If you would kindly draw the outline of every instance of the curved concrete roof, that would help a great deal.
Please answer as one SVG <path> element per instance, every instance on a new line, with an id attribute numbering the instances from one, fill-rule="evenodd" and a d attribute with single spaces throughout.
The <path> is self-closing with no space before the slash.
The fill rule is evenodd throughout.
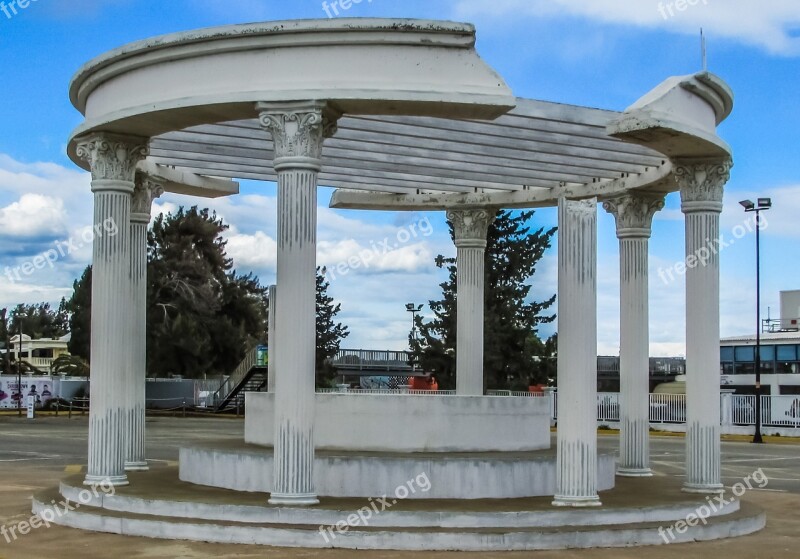
<path id="1" fill-rule="evenodd" d="M 148 137 L 203 124 L 224 122 L 257 117 L 255 103 L 318 100 L 328 100 L 333 108 L 348 114 L 402 114 L 457 118 L 493 119 L 514 107 L 514 97 L 500 76 L 480 59 L 475 50 L 475 30 L 471 25 L 423 20 L 350 19 L 275 22 L 229 26 L 162 36 L 120 47 L 86 64 L 75 76 L 70 87 L 71 100 L 87 119 L 72 135 L 68 153 L 77 164 L 86 165 L 75 156 L 75 137 L 94 131 L 114 132 Z"/>
<path id="2" fill-rule="evenodd" d="M 731 149 L 716 135 L 716 126 L 732 112 L 733 94 L 721 79 L 708 73 L 669 78 L 622 113 L 514 97 L 499 75 L 482 61 L 475 50 L 475 29 L 469 24 L 421 20 L 327 19 L 237 25 L 156 37 L 116 49 L 86 64 L 75 76 L 70 90 L 73 103 L 87 118 L 70 139 L 69 154 L 78 165 L 87 167 L 75 154 L 76 137 L 98 131 L 136 135 L 151 139 L 147 165 L 173 169 L 172 177 L 188 177 L 194 182 L 230 193 L 236 188 L 204 184 L 201 176 L 275 181 L 271 136 L 258 124 L 257 102 L 323 101 L 342 114 L 336 135 L 325 141 L 320 185 L 344 189 L 333 198 L 337 207 L 448 207 L 465 203 L 520 207 L 554 204 L 559 196 L 586 197 L 611 195 L 634 187 L 664 192 L 678 189 L 671 177 L 671 157 L 726 157 Z"/>

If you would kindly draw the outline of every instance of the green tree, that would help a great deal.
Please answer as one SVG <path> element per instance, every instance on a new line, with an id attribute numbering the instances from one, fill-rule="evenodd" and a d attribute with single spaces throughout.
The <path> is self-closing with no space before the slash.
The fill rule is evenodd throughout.
<path id="1" fill-rule="evenodd" d="M 92 266 L 87 266 L 80 279 L 73 282 L 73 293 L 71 297 L 66 303 L 66 309 L 69 314 L 69 326 L 71 337 L 67 347 L 71 355 L 77 356 L 87 361 L 90 360 L 91 321 Z"/>
<path id="2" fill-rule="evenodd" d="M 530 292 L 537 265 L 550 245 L 556 228 L 532 230 L 529 223 L 534 215 L 533 211 L 520 212 L 500 211 L 488 231 L 485 257 L 484 382 L 487 389 L 526 389 L 530 381 L 541 382 L 546 371 L 540 366 L 538 356 L 534 354 L 538 347 L 530 339 L 538 340 L 538 325 L 553 322 L 556 316 L 544 314 L 555 302 L 555 295 L 541 302 L 531 300 Z M 437 267 L 447 269 L 449 273 L 447 281 L 441 284 L 442 299 L 429 302 L 434 318 L 427 322 L 419 315 L 416 320 L 418 339 L 409 338 L 415 362 L 437 375 L 441 389 L 455 389 L 456 309 L 456 259 L 439 255 L 436 260 Z M 450 232 L 453 239 L 452 225 Z"/>
<path id="3" fill-rule="evenodd" d="M 0 368 L 3 374 L 10 374 L 10 357 L 9 353 L 10 343 L 10 335 L 8 327 L 8 308 L 0 309 L 0 342 L 4 351 Z"/>
<path id="4" fill-rule="evenodd" d="M 53 309 L 49 302 L 28 305 L 24 304 L 17 305 L 11 316 L 11 323 L 9 327 L 12 337 L 20 330 L 20 321 L 23 334 L 35 339 L 44 338 L 58 339 L 69 333 L 69 317 L 66 308 L 66 300 L 62 299 L 57 309 Z"/>
<path id="5" fill-rule="evenodd" d="M 267 292 L 252 275 L 237 275 L 226 253 L 226 242 L 221 235 L 229 228 L 213 213 L 193 207 L 188 210 L 181 208 L 174 214 L 156 217 L 148 236 L 148 373 L 157 376 L 176 374 L 189 378 L 230 373 L 253 345 L 266 342 Z"/>
<path id="6" fill-rule="evenodd" d="M 86 377 L 90 375 L 90 370 L 88 362 L 79 356 L 63 354 L 54 360 L 51 366 L 51 372 L 54 374 L 66 374 L 71 376 Z"/>
<path id="7" fill-rule="evenodd" d="M 327 293 L 330 285 L 325 276 L 327 270 L 323 268 L 317 268 L 316 281 L 316 362 L 317 385 L 328 388 L 336 375 L 334 368 L 330 365 L 329 361 L 339 350 L 341 341 L 349 335 L 349 329 L 341 323 L 336 322 L 336 316 L 341 312 L 341 304 L 335 304 L 333 298 Z"/>
<path id="8" fill-rule="evenodd" d="M 214 213 L 194 207 L 188 210 L 179 209 L 177 213 L 156 218 L 148 235 L 148 253 L 147 352 L 148 374 L 156 376 L 179 374 L 187 378 L 231 373 L 249 349 L 267 340 L 267 291 L 254 275 L 237 275 L 225 250 L 226 243 L 222 236 L 227 227 Z M 334 320 L 342 308 L 327 293 L 329 285 L 324 276 L 324 270 L 317 270 L 317 331 L 316 358 L 320 382 L 329 383 L 335 373 L 326 361 L 338 351 L 340 341 L 349 334 L 347 328 Z M 72 330 L 71 353 L 88 361 L 91 335 L 91 267 L 75 282 L 72 298 L 67 302 Z"/>
<path id="9" fill-rule="evenodd" d="M 252 275 L 237 275 L 225 250 L 226 243 L 221 235 L 229 228 L 214 213 L 194 207 L 188 210 L 181 208 L 174 214 L 158 216 L 148 234 L 147 359 L 148 375 L 162 377 L 174 374 L 190 378 L 228 374 L 239 364 L 248 349 L 266 340 L 267 292 Z M 72 335 L 69 349 L 72 354 L 88 360 L 90 356 L 91 324 L 91 267 L 87 267 L 80 279 L 75 282 L 73 294 L 65 306 L 69 310 Z"/>

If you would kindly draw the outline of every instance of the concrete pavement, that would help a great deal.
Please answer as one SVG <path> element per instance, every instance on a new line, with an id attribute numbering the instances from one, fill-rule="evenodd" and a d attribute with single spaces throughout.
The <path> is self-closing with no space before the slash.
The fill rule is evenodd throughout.
<path id="1" fill-rule="evenodd" d="M 463 558 L 580 558 L 585 559 L 686 557 L 690 559 L 722 556 L 765 559 L 791 557 L 800 546 L 800 511 L 797 506 L 800 501 L 800 445 L 767 445 L 760 447 L 741 442 L 723 444 L 725 485 L 732 485 L 761 467 L 771 481 L 765 489 L 749 491 L 745 498 L 766 509 L 769 516 L 767 530 L 755 535 L 726 541 L 622 550 L 586 550 L 534 553 L 474 554 L 281 550 L 257 547 L 173 542 L 91 533 L 59 527 L 39 528 L 9 544 L 0 536 L 0 559 L 37 559 L 41 558 L 88 559 L 124 556 L 128 559 L 217 557 L 224 558 L 247 558 L 266 557 L 283 559 L 318 558 L 328 559 Z M 86 418 L 40 418 L 32 422 L 4 417 L 0 422 L 0 524 L 8 526 L 30 518 L 30 496 L 41 488 L 54 487 L 65 475 L 79 473 L 86 458 Z M 242 437 L 243 425 L 241 420 L 222 418 L 159 418 L 148 419 L 148 456 L 158 463 L 172 464 L 177 458 L 179 445 L 185 442 Z M 658 476 L 683 476 L 683 438 L 653 437 L 653 464 Z M 605 435 L 600 437 L 600 448 L 616 449 L 617 437 Z"/>

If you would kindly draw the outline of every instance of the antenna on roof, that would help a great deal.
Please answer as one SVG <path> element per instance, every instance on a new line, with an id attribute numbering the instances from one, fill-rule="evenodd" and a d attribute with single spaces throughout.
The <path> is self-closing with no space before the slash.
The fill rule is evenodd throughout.
<path id="1" fill-rule="evenodd" d="M 704 72 L 708 72 L 707 55 L 707 51 L 706 38 L 702 27 L 700 31 L 701 41 L 701 51 L 702 67 Z"/>

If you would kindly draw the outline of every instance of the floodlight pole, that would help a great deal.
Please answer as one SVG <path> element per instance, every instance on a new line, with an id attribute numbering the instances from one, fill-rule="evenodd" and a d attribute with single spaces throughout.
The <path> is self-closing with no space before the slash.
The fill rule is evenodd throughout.
<path id="1" fill-rule="evenodd" d="M 761 357 L 760 353 L 761 345 L 761 330 L 762 326 L 761 322 L 760 305 L 760 238 L 761 220 L 760 211 L 769 210 L 772 206 L 772 201 L 768 198 L 759 198 L 756 204 L 749 200 L 740 202 L 746 213 L 755 213 L 756 217 L 756 314 L 757 321 L 755 357 L 754 361 L 755 367 L 755 393 L 756 397 L 755 410 L 756 417 L 755 424 L 755 431 L 752 443 L 757 444 L 763 444 L 762 430 L 761 403 Z"/>
<path id="2" fill-rule="evenodd" d="M 756 308 L 757 316 L 756 349 L 755 361 L 756 373 L 756 404 L 755 409 L 756 415 L 755 432 L 754 437 L 752 442 L 756 444 L 762 444 L 763 440 L 761 430 L 762 417 L 761 416 L 761 359 L 760 355 L 761 341 L 760 293 L 760 231 L 761 223 L 760 214 L 761 208 L 755 210 L 756 218 Z"/>
<path id="3" fill-rule="evenodd" d="M 18 394 L 17 402 L 18 416 L 22 417 L 22 399 L 23 397 L 21 385 L 21 366 L 22 344 L 22 316 L 19 310 L 17 310 L 16 315 L 17 315 L 18 335 L 18 346 L 16 359 L 17 371 L 17 378 L 18 382 L 17 387 L 17 396 Z"/>

